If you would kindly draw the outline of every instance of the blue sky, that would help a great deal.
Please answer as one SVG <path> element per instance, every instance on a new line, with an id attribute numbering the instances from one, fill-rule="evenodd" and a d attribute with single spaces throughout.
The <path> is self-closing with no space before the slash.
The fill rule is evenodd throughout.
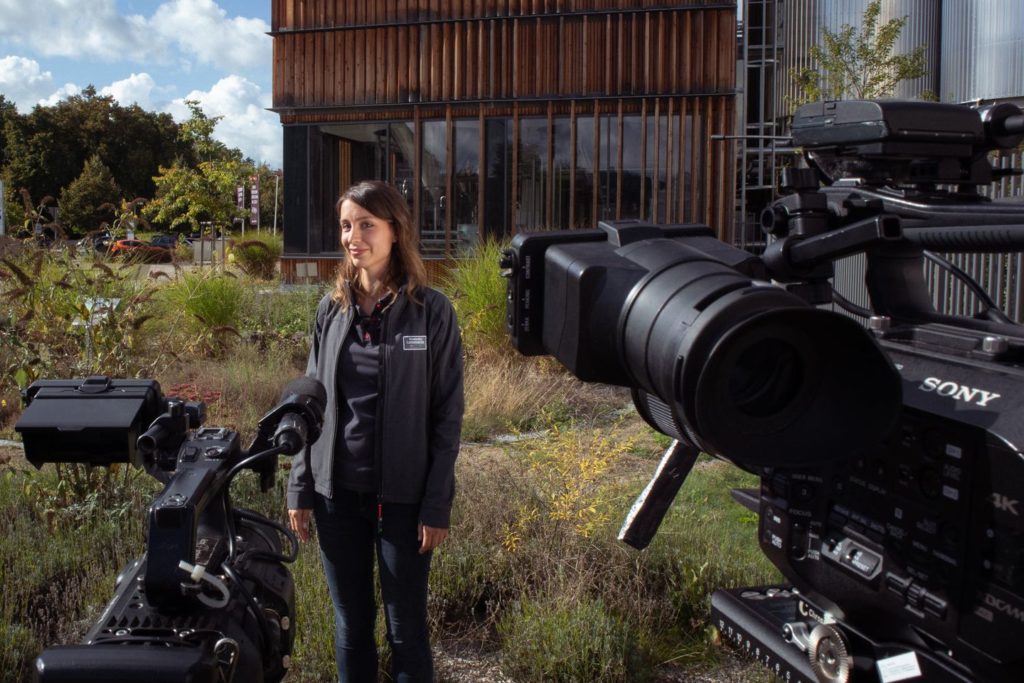
<path id="1" fill-rule="evenodd" d="M 126 105 L 136 103 L 148 110 L 170 112 L 178 121 L 187 117 L 186 99 L 197 99 L 209 116 L 223 116 L 214 135 L 254 159 L 278 168 L 281 163 L 281 129 L 277 115 L 265 110 L 271 106 L 271 77 L 270 0 L 0 0 L 0 93 L 26 113 L 37 103 L 51 104 L 90 85 Z"/>

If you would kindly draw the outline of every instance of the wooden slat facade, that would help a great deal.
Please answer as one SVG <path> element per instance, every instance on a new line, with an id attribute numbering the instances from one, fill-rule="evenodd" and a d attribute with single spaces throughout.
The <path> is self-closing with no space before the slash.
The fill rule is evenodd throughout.
<path id="1" fill-rule="evenodd" d="M 708 222 L 728 239 L 733 208 L 733 144 L 712 138 L 732 133 L 735 89 L 735 3 L 717 1 L 499 0 L 273 0 L 274 75 L 273 104 L 285 127 L 285 258 L 336 258 L 333 200 L 351 178 L 372 171 L 346 172 L 343 167 L 352 160 L 345 127 L 371 123 L 388 158 L 373 172 L 396 184 L 400 175 L 410 184 L 409 201 L 424 230 L 441 242 L 439 255 L 453 256 L 459 231 L 470 221 L 479 234 L 505 236 L 519 229 L 593 227 L 599 219 L 638 218 L 660 222 Z M 427 153 L 423 147 L 430 136 L 442 138 L 442 146 Z M 474 202 L 457 217 L 454 202 Z"/>

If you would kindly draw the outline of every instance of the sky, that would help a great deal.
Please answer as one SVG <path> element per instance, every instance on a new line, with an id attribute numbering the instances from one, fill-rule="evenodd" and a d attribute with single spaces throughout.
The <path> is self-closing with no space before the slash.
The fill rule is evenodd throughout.
<path id="1" fill-rule="evenodd" d="M 251 158 L 279 169 L 282 157 L 281 128 L 278 116 L 270 111 L 272 92 L 272 40 L 268 34 L 271 0 L 0 0 L 0 92 L 24 114 L 37 104 L 52 104 L 90 85 L 124 105 L 136 104 L 149 111 L 168 112 L 179 122 L 188 118 L 187 99 L 198 100 L 207 116 L 222 116 L 213 136 Z"/>

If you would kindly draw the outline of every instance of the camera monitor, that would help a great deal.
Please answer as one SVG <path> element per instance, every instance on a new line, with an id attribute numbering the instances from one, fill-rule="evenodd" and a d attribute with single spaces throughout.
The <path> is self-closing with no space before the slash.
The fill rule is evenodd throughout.
<path id="1" fill-rule="evenodd" d="M 44 380 L 35 382 L 26 392 L 27 405 L 15 428 L 22 436 L 27 460 L 38 468 L 43 464 L 60 462 L 102 465 L 114 463 L 128 463 L 138 466 L 143 465 L 135 442 L 164 408 L 159 385 L 155 380 L 112 380 L 106 377 L 91 377 L 84 380 Z"/>

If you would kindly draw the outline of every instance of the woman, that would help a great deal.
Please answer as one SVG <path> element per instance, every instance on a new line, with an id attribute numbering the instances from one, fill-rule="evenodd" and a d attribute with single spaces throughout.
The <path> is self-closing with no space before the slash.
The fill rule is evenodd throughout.
<path id="1" fill-rule="evenodd" d="M 433 670 L 427 627 L 427 588 L 431 551 L 446 539 L 454 493 L 454 464 L 458 452 L 463 408 L 463 366 L 459 329 L 451 303 L 439 292 L 428 288 L 409 209 L 403 197 L 393 187 L 375 180 L 351 186 L 338 201 L 342 247 L 346 253 L 333 291 L 319 303 L 307 374 L 322 381 L 329 395 L 322 436 L 307 452 L 294 458 L 287 498 L 291 527 L 305 541 L 311 514 L 315 519 L 324 567 L 336 615 L 335 649 L 340 682 L 371 683 L 377 680 L 373 562 L 376 554 L 395 681 L 431 681 Z"/>

